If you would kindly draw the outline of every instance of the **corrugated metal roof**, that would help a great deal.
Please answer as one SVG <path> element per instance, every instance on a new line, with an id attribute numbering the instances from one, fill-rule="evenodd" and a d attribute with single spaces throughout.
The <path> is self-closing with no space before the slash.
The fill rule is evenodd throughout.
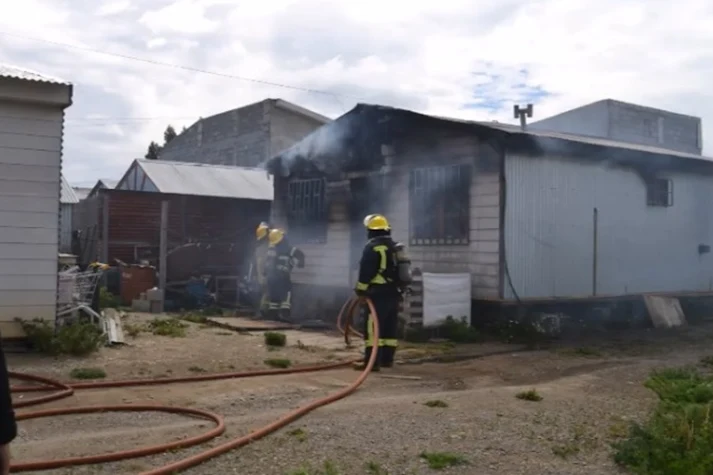
<path id="1" fill-rule="evenodd" d="M 114 189 L 118 183 L 120 181 L 119 180 L 103 178 L 102 178 L 98 180 L 98 184 L 100 181 L 106 188 L 110 189 Z"/>
<path id="2" fill-rule="evenodd" d="M 71 85 L 71 83 L 65 80 L 55 77 L 39 73 L 28 69 L 1 63 L 0 64 L 0 78 L 10 78 L 38 82 L 42 82 L 65 85 Z"/>
<path id="3" fill-rule="evenodd" d="M 79 203 L 79 199 L 72 188 L 63 175 L 61 175 L 61 183 L 60 204 L 74 204 Z"/>
<path id="4" fill-rule="evenodd" d="M 88 197 L 89 193 L 91 192 L 92 188 L 86 187 L 73 187 L 75 194 L 80 201 Z"/>
<path id="5" fill-rule="evenodd" d="M 237 199 L 273 200 L 274 193 L 272 179 L 264 169 L 200 164 L 157 160 L 137 159 L 136 161 L 160 192 L 165 193 L 232 198 Z"/>

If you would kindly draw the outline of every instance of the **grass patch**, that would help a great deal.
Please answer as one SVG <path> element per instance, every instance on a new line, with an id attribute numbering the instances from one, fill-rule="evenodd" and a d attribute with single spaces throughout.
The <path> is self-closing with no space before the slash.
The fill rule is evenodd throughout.
<path id="1" fill-rule="evenodd" d="M 196 366 L 192 366 L 188 368 L 189 371 L 193 373 L 205 373 L 206 371 L 204 368 Z"/>
<path id="2" fill-rule="evenodd" d="M 106 343 L 106 338 L 94 324 L 86 322 L 79 322 L 61 326 L 55 332 L 55 326 L 44 320 L 38 319 L 27 321 L 17 319 L 24 331 L 31 346 L 41 353 L 52 355 L 65 354 L 75 356 L 86 356 L 95 352 Z"/>
<path id="3" fill-rule="evenodd" d="M 429 400 L 424 403 L 425 406 L 432 408 L 447 408 L 448 404 L 444 401 L 440 400 Z"/>
<path id="4" fill-rule="evenodd" d="M 289 436 L 293 437 L 294 438 L 299 442 L 303 442 L 307 440 L 307 434 L 305 430 L 301 428 L 297 428 L 288 432 Z"/>
<path id="5" fill-rule="evenodd" d="M 451 467 L 465 465 L 469 464 L 466 458 L 458 454 L 446 452 L 422 452 L 420 456 L 427 464 L 430 469 L 439 470 Z"/>
<path id="6" fill-rule="evenodd" d="M 328 460 L 323 464 L 321 469 L 316 469 L 312 468 L 308 465 L 303 468 L 290 472 L 289 471 L 289 475 L 339 475 L 342 473 L 340 471 L 334 463 Z"/>
<path id="7" fill-rule="evenodd" d="M 271 359 L 267 359 L 263 362 L 267 365 L 274 368 L 279 368 L 283 369 L 288 368 L 291 366 L 291 361 L 288 359 L 278 358 L 275 358 Z"/>
<path id="8" fill-rule="evenodd" d="M 98 368 L 73 368 L 70 373 L 70 377 L 74 379 L 86 380 L 101 379 L 106 378 L 107 375 L 104 369 Z"/>
<path id="9" fill-rule="evenodd" d="M 517 393 L 515 397 L 518 399 L 527 401 L 538 402 L 543 400 L 543 397 L 534 389 L 530 389 L 530 390 Z"/>
<path id="10" fill-rule="evenodd" d="M 660 401 L 645 422 L 631 424 L 627 438 L 614 444 L 614 459 L 620 465 L 639 475 L 705 475 L 713 473 L 713 377 L 703 375 L 692 368 L 675 368 L 653 371 L 644 385 L 656 393 Z"/>
<path id="11" fill-rule="evenodd" d="M 370 461 L 365 464 L 365 469 L 368 475 L 389 475 L 389 472 L 377 463 L 372 461 Z"/>
<path id="12" fill-rule="evenodd" d="M 139 325 L 137 324 L 125 323 L 121 325 L 125 334 L 129 335 L 130 337 L 135 338 L 139 336 L 141 332 L 146 331 L 145 326 Z"/>
<path id="13" fill-rule="evenodd" d="M 155 335 L 173 337 L 185 337 L 188 325 L 175 318 L 171 318 L 167 319 L 155 319 L 149 322 L 148 327 L 151 332 Z"/>
<path id="14" fill-rule="evenodd" d="M 265 344 L 269 347 L 285 347 L 287 343 L 287 339 L 285 333 L 275 332 L 264 332 L 264 340 Z"/>
<path id="15" fill-rule="evenodd" d="M 713 368 L 713 355 L 709 355 L 711 356 L 708 356 L 701 358 L 700 363 L 702 365 L 711 368 Z"/>
<path id="16" fill-rule="evenodd" d="M 200 324 L 205 324 L 208 320 L 206 316 L 202 314 L 198 313 L 190 313 L 188 314 L 182 315 L 180 318 L 183 320 L 193 323 Z"/>

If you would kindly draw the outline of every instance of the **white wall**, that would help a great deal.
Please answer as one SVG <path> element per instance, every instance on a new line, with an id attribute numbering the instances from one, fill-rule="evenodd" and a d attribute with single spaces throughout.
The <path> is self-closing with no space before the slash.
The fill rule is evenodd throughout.
<path id="1" fill-rule="evenodd" d="M 0 326 L 5 322 L 11 322 L 16 318 L 41 318 L 53 320 L 56 312 L 61 152 L 63 125 L 63 111 L 61 106 L 0 101 Z M 12 337 L 17 325 L 5 325 L 0 328 L 4 337 Z M 22 98 L 32 97 L 32 86 L 28 86 Z"/>
<path id="2" fill-rule="evenodd" d="M 506 180 L 507 184 L 505 228 L 506 257 L 515 290 L 521 298 L 552 297 L 580 297 L 592 295 L 593 284 L 593 209 L 598 208 L 598 246 L 597 295 L 612 295 L 664 291 L 706 291 L 713 288 L 713 253 L 698 255 L 698 244 L 713 245 L 713 217 L 710 210 L 713 199 L 713 177 L 678 174 L 663 176 L 673 181 L 673 207 L 652 207 L 647 205 L 646 187 L 642 178 L 632 170 L 602 166 L 573 159 L 557 158 L 534 158 L 509 155 L 506 159 Z M 512 298 L 513 294 L 506 282 L 505 297 Z"/>

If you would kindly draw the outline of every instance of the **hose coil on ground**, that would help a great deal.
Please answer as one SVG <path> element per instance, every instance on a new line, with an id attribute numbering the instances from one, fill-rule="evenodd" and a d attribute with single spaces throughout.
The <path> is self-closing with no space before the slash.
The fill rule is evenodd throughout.
<path id="1" fill-rule="evenodd" d="M 39 411 L 18 412 L 17 421 L 56 416 L 104 412 L 139 411 L 155 411 L 188 415 L 213 421 L 217 425 L 208 432 L 175 442 L 117 452 L 47 461 L 22 462 L 11 465 L 10 472 L 15 473 L 26 471 L 58 469 L 71 466 L 106 463 L 157 454 L 206 442 L 223 434 L 226 430 L 224 419 L 218 414 L 197 409 L 156 405 L 105 405 L 43 410 Z M 13 407 L 17 409 L 46 403 L 72 396 L 75 390 L 144 386 L 195 382 L 324 371 L 347 366 L 354 362 L 350 361 L 324 365 L 296 368 L 198 375 L 182 378 L 147 379 L 66 384 L 48 378 L 15 372 L 9 372 L 11 378 L 43 385 L 39 386 L 14 386 L 10 389 L 15 393 L 55 391 L 50 394 L 22 401 L 15 401 Z M 313 401 L 286 414 L 277 420 L 248 434 L 231 440 L 197 454 L 145 472 L 139 475 L 169 475 L 198 465 L 211 459 L 264 437 L 282 428 L 318 408 L 335 402 L 351 394 L 366 380 L 376 362 L 377 352 L 373 352 L 364 369 L 350 385 L 330 395 Z M 374 338 L 379 339 L 378 315 L 372 301 L 367 298 L 356 298 L 346 301 L 337 318 L 337 326 L 344 335 L 346 344 L 351 344 L 350 335 L 363 336 L 350 326 L 356 310 L 365 302 L 374 317 L 372 321 Z"/>

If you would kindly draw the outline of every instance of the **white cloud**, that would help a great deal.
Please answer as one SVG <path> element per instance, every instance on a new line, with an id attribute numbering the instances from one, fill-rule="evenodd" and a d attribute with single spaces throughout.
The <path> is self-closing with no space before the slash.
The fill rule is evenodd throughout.
<path id="1" fill-rule="evenodd" d="M 198 118 L 269 97 L 281 97 L 334 117 L 346 111 L 358 101 L 384 103 L 440 115 L 512 122 L 512 105 L 540 89 L 550 94 L 535 101 L 535 115 L 538 119 L 600 98 L 614 98 L 701 116 L 704 120 L 704 142 L 713 145 L 713 121 L 713 94 L 708 83 L 713 74 L 713 3 L 708 0 L 623 0 L 615 1 L 517 0 L 451 0 L 444 2 L 412 0 L 406 9 L 401 3 L 372 0 L 358 2 L 317 0 L 168 0 L 116 1 L 99 4 L 85 0 L 27 0 L 2 15 L 1 31 L 258 80 L 239 80 L 139 62 L 4 36 L 0 49 L 0 61 L 18 64 L 75 81 L 75 103 L 68 115 L 65 165 L 70 180 L 81 181 L 121 174 L 133 158 L 143 155 L 150 140 L 160 138 L 168 122 L 179 128 Z M 338 93 L 340 98 L 262 84 L 261 80 Z M 481 109 L 464 108 L 464 104 L 479 104 Z"/>

